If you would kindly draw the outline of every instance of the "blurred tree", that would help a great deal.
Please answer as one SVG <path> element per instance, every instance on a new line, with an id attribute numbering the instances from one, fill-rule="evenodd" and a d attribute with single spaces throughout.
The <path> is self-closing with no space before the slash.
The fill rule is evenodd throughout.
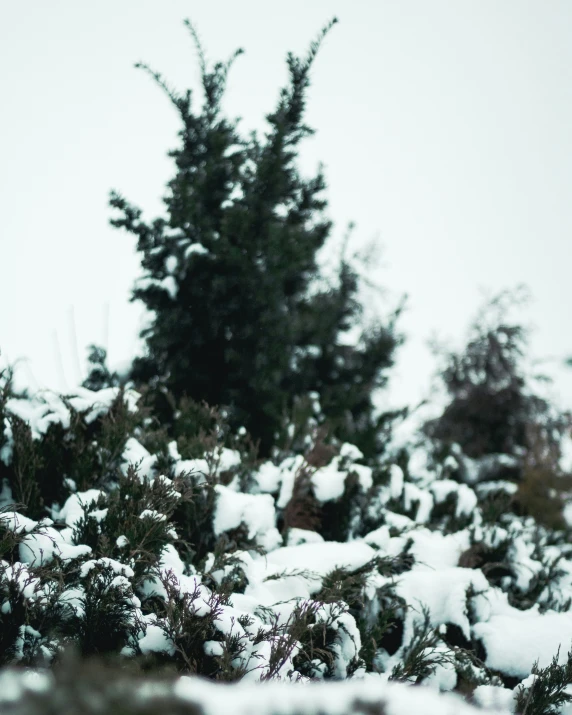
<path id="1" fill-rule="evenodd" d="M 538 426 L 543 422 L 552 425 L 550 405 L 545 399 L 535 393 L 524 368 L 527 345 L 527 333 L 524 327 L 507 320 L 507 314 L 510 307 L 523 300 L 522 294 L 505 291 L 486 304 L 471 327 L 469 340 L 461 353 L 450 352 L 445 354 L 445 365 L 441 376 L 451 400 L 440 417 L 425 424 L 425 430 L 429 435 L 446 443 L 457 443 L 468 457 L 477 458 L 490 454 L 518 455 L 528 448 L 528 431 L 532 425 Z"/>
<path id="2" fill-rule="evenodd" d="M 110 223 L 135 235 L 145 273 L 133 289 L 132 300 L 141 300 L 152 313 L 152 320 L 140 336 L 146 340 L 146 352 L 132 363 L 132 381 L 155 387 L 155 405 L 167 425 L 172 417 L 172 401 L 161 398 L 161 391 L 228 408 L 229 421 L 236 427 L 244 426 L 260 444 L 260 452 L 266 456 L 280 434 L 295 398 L 313 391 L 320 393 L 322 408 L 338 436 L 377 450 L 375 435 L 384 418 L 374 418 L 372 391 L 386 382 L 385 370 L 392 364 L 394 351 L 400 340 L 394 329 L 399 309 L 383 324 L 359 328 L 360 335 L 351 344 L 343 336 L 360 324 L 359 278 L 343 257 L 335 280 L 327 283 L 317 267 L 317 254 L 330 234 L 331 224 L 325 216 L 324 179 L 321 169 L 311 179 L 302 178 L 296 164 L 300 142 L 314 132 L 303 122 L 310 70 L 322 41 L 336 19 L 325 27 L 303 60 L 288 53 L 289 84 L 281 90 L 276 110 L 266 116 L 269 128 L 262 139 L 254 132 L 246 138 L 237 133 L 238 121 L 230 121 L 222 115 L 221 104 L 229 69 L 241 50 L 236 51 L 229 61 L 209 66 L 195 28 L 185 21 L 198 51 L 205 102 L 197 113 L 191 107 L 191 90 L 179 94 L 145 64 L 137 64 L 152 76 L 176 108 L 182 122 L 179 147 L 169 152 L 177 168 L 164 199 L 168 216 L 148 223 L 141 219 L 142 212 L 113 191 L 109 203 L 121 214 Z"/>

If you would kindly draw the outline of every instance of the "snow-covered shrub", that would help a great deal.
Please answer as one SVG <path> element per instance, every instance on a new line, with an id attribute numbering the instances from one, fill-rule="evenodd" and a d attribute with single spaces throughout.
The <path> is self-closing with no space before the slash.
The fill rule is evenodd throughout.
<path id="1" fill-rule="evenodd" d="M 23 665 L 48 674 L 62 666 L 71 647 L 80 661 L 90 656 L 115 660 L 119 668 L 150 673 L 162 668 L 221 681 L 379 681 L 380 693 L 389 695 L 392 682 L 419 683 L 431 690 L 456 691 L 475 703 L 495 702 L 507 713 L 518 701 L 518 685 L 530 675 L 537 660 L 539 669 L 548 668 L 556 651 L 572 642 L 572 575 L 569 531 L 541 525 L 515 507 L 498 506 L 517 497 L 518 486 L 508 480 L 461 482 L 431 459 L 420 459 L 425 437 L 411 439 L 407 469 L 385 460 L 371 467 L 353 445 L 325 441 L 319 425 L 310 430 L 300 452 L 281 453 L 273 460 L 258 460 L 236 440 L 213 411 L 181 410 L 187 429 L 193 413 L 213 420 L 195 427 L 192 450 L 182 455 L 183 443 L 157 434 L 157 421 L 133 391 L 123 387 L 93 393 L 81 388 L 76 395 L 7 399 L 4 419 L 17 430 L 5 430 L 3 509 L 0 513 L 0 646 L 3 665 Z M 62 495 L 60 503 L 42 498 L 42 471 L 31 468 L 21 483 L 14 471 L 17 451 L 30 444 L 30 454 L 46 454 L 45 439 L 54 455 L 65 453 L 75 441 L 88 449 L 90 464 L 78 489 L 78 462 L 70 458 L 68 470 L 52 471 L 51 493 Z M 35 509 L 33 519 L 12 495 L 24 483 Z M 82 424 L 95 425 L 89 445 L 80 437 Z M 158 444 L 162 462 L 143 445 Z M 29 421 L 13 419 L 12 407 Z"/>
<path id="2" fill-rule="evenodd" d="M 70 493 L 103 484 L 111 478 L 119 465 L 128 436 L 135 426 L 136 398 L 134 392 L 116 388 L 95 392 L 79 387 L 77 393 L 69 396 L 60 396 L 47 391 L 29 399 L 12 397 L 5 402 L 4 435 L 8 435 L 0 462 L 0 475 L 16 503 L 25 504 L 30 518 L 42 517 L 55 504 L 61 504 Z"/>
<path id="3" fill-rule="evenodd" d="M 551 663 L 546 668 L 539 668 L 538 661 L 534 664 L 531 675 L 521 683 L 517 690 L 516 697 L 516 711 L 528 715 L 557 715 L 562 712 L 562 705 L 572 702 L 572 650 L 567 653 L 567 661 L 563 664 L 559 665 L 559 654 L 556 654 Z"/>

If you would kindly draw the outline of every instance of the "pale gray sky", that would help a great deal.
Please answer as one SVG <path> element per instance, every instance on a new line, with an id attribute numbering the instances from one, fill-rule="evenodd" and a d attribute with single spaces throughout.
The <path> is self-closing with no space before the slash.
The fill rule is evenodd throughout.
<path id="1" fill-rule="evenodd" d="M 90 342 L 105 343 L 112 363 L 132 357 L 143 311 L 127 301 L 139 265 L 132 238 L 108 226 L 107 192 L 115 187 L 152 217 L 161 209 L 160 199 L 173 168 L 165 152 L 176 143 L 177 116 L 166 99 L 134 62 L 144 59 L 180 89 L 197 86 L 198 69 L 193 46 L 181 20 L 188 16 L 198 28 L 211 59 L 226 59 L 239 45 L 247 50 L 231 71 L 225 106 L 231 115 L 243 116 L 243 129 L 261 128 L 264 114 L 274 108 L 279 88 L 286 79 L 285 52 L 304 52 L 321 27 L 335 14 L 341 19 L 322 48 L 313 71 L 307 119 L 318 132 L 303 148 L 304 167 L 324 161 L 331 215 L 339 238 L 349 221 L 356 221 L 355 242 L 360 245 L 375 239 L 383 254 L 375 279 L 388 288 L 391 305 L 405 292 L 411 297 L 400 327 L 409 334 L 395 385 L 404 400 L 415 399 L 432 368 L 424 344 L 433 332 L 459 340 L 483 293 L 528 283 L 534 299 L 524 315 L 536 328 L 532 343 L 537 357 L 572 354 L 570 330 L 572 234 L 572 4 L 567 0 L 376 0 L 292 0 L 286 5 L 259 0 L 196 2 L 177 0 L 101 0 L 91 4 L 70 0 L 30 0 L 25 3 L 2 3 L 0 11 L 0 98 L 0 348 L 9 360 L 28 356 L 27 380 L 60 390 L 74 386 L 81 378 L 75 354 L 84 369 L 85 347 Z M 572 406 L 572 378 L 566 373 L 560 383 Z"/>

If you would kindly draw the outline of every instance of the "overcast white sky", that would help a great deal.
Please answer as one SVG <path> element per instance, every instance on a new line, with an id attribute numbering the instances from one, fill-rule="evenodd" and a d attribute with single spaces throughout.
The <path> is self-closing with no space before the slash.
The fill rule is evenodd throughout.
<path id="1" fill-rule="evenodd" d="M 570 328 L 572 235 L 572 6 L 569 0 L 304 0 L 276 3 L 266 1 L 100 0 L 95 4 L 70 0 L 31 0 L 0 4 L 0 348 L 5 359 L 29 358 L 21 376 L 33 386 L 69 389 L 82 379 L 87 343 L 105 344 L 112 364 L 134 355 L 143 310 L 127 301 L 139 264 L 133 238 L 109 227 L 108 191 L 114 187 L 154 218 L 173 167 L 165 152 L 176 144 L 177 116 L 167 100 L 134 62 L 144 59 L 180 89 L 197 86 L 198 70 L 194 48 L 181 21 L 188 16 L 198 28 L 210 58 L 225 59 L 239 46 L 246 50 L 231 72 L 225 105 L 229 114 L 243 117 L 242 129 L 261 128 L 264 114 L 274 108 L 279 88 L 286 79 L 285 52 L 304 52 L 321 27 L 336 13 L 340 19 L 322 48 L 314 67 L 307 118 L 318 134 L 303 147 L 303 165 L 312 168 L 324 161 L 331 215 L 339 238 L 349 221 L 356 221 L 356 246 L 375 239 L 382 257 L 374 278 L 389 290 L 388 307 L 408 292 L 410 305 L 400 324 L 409 337 L 394 385 L 405 402 L 417 397 L 432 367 L 424 343 L 434 333 L 458 341 L 486 291 L 493 292 L 525 282 L 534 298 L 523 317 L 536 327 L 531 344 L 538 358 L 572 355 Z M 567 372 L 559 384 L 572 405 L 572 378 Z"/>

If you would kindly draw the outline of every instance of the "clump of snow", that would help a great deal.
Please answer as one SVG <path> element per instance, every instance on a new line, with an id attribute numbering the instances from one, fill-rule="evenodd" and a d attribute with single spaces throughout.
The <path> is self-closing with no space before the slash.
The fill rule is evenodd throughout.
<path id="1" fill-rule="evenodd" d="M 185 259 L 189 258 L 192 254 L 199 255 L 206 255 L 210 252 L 200 243 L 195 242 L 190 244 L 185 250 L 184 255 Z"/>
<path id="2" fill-rule="evenodd" d="M 502 710 L 511 713 L 514 711 L 515 702 L 514 701 L 514 692 L 509 689 L 498 686 L 490 685 L 478 685 L 473 692 L 473 699 L 474 703 L 482 708 Z"/>
<path id="3" fill-rule="evenodd" d="M 85 578 L 95 567 L 105 567 L 112 570 L 114 573 L 131 578 L 135 575 L 132 569 L 116 560 L 106 557 L 101 557 L 101 558 L 84 562 L 80 570 L 80 577 Z"/>
<path id="4" fill-rule="evenodd" d="M 280 464 L 281 480 L 281 486 L 279 495 L 275 505 L 279 508 L 284 508 L 289 502 L 292 496 L 295 480 L 297 476 L 301 471 L 305 465 L 305 458 L 301 455 L 297 455 L 286 459 Z"/>
<path id="5" fill-rule="evenodd" d="M 454 567 L 447 567 L 434 570 L 421 566 L 401 575 L 397 585 L 397 593 L 405 598 L 406 602 L 418 608 L 423 605 L 428 609 L 432 625 L 436 627 L 441 625 L 452 624 L 457 625 L 468 640 L 471 636 L 471 625 L 468 618 L 467 593 L 469 587 L 477 591 L 487 591 L 489 587 L 488 581 L 481 571 Z M 406 621 L 406 631 L 413 630 L 414 616 L 412 611 Z M 406 641 L 408 636 L 403 636 Z"/>
<path id="6" fill-rule="evenodd" d="M 345 482 L 347 474 L 346 472 L 338 470 L 338 463 L 334 460 L 331 464 L 319 469 L 312 475 L 312 482 L 314 489 L 314 493 L 319 502 L 323 502 L 338 499 L 343 495 Z"/>
<path id="7" fill-rule="evenodd" d="M 158 522 L 163 522 L 167 520 L 166 515 L 159 512 L 155 510 L 149 509 L 144 509 L 138 517 L 143 520 L 147 519 Z"/>
<path id="8" fill-rule="evenodd" d="M 334 569 L 342 567 L 354 569 L 364 566 L 367 562 L 372 560 L 376 554 L 375 550 L 365 543 L 357 541 L 349 543 L 326 542 L 304 543 L 294 546 L 283 547 L 275 550 L 266 556 L 268 575 L 279 573 L 288 568 L 307 571 L 311 575 L 305 579 L 309 595 L 320 589 L 322 582 L 321 578 Z"/>
<path id="9" fill-rule="evenodd" d="M 127 441 L 122 455 L 123 461 L 121 468 L 124 474 L 126 474 L 130 465 L 137 466 L 137 472 L 141 478 L 151 478 L 153 475 L 153 469 L 157 459 L 157 455 L 152 455 L 136 439 L 131 437 Z"/>
<path id="10" fill-rule="evenodd" d="M 32 437 L 36 440 L 40 439 L 46 432 L 51 424 L 60 424 L 66 429 L 70 427 L 71 414 L 68 405 L 74 410 L 83 414 L 84 421 L 89 424 L 99 417 L 108 413 L 112 405 L 120 393 L 120 388 L 108 388 L 97 391 L 93 391 L 82 387 L 77 387 L 73 394 L 63 397 L 46 389 L 30 398 L 10 398 L 6 404 L 7 411 L 25 421 L 31 429 Z M 133 412 L 137 409 L 136 404 L 140 397 L 136 391 L 129 389 L 124 392 L 123 398 L 129 410 Z"/>
<path id="11" fill-rule="evenodd" d="M 389 497 L 393 499 L 397 499 L 401 497 L 404 486 L 404 476 L 403 471 L 397 464 L 392 464 L 390 468 L 390 474 Z"/>
<path id="12" fill-rule="evenodd" d="M 426 490 L 422 489 L 415 484 L 411 483 L 406 483 L 403 489 L 404 503 L 405 509 L 409 511 L 416 502 L 417 508 L 414 518 L 415 522 L 423 524 L 429 520 L 434 503 L 432 494 Z"/>
<path id="13" fill-rule="evenodd" d="M 464 484 L 460 484 L 452 480 L 444 479 L 434 481 L 429 485 L 429 489 L 433 495 L 435 503 L 439 504 L 443 502 L 453 493 L 456 497 L 455 517 L 467 516 L 473 513 L 477 505 L 478 501 L 477 496 L 474 490 Z"/>
<path id="14" fill-rule="evenodd" d="M 174 643 L 168 637 L 165 632 L 164 628 L 151 622 L 146 624 L 146 628 L 145 635 L 139 639 L 138 644 L 143 654 L 154 653 L 159 653 L 163 652 L 172 656 L 176 649 Z"/>
<path id="15" fill-rule="evenodd" d="M 106 493 L 98 489 L 91 489 L 84 492 L 78 492 L 69 496 L 57 517 L 64 520 L 67 526 L 74 527 L 79 520 L 84 516 L 86 507 L 98 501 L 102 497 L 106 498 Z"/>
<path id="16" fill-rule="evenodd" d="M 261 464 L 254 475 L 253 480 L 255 484 L 256 491 L 267 493 L 275 493 L 279 490 L 281 482 L 281 477 L 282 473 L 280 467 L 268 461 Z"/>
<path id="17" fill-rule="evenodd" d="M 282 539 L 275 525 L 275 512 L 274 501 L 270 495 L 266 494 L 255 495 L 236 492 L 222 485 L 216 485 L 217 499 L 213 527 L 216 535 L 237 528 L 243 524 L 248 528 L 248 538 L 254 539 L 269 552 L 282 543 Z"/>
<path id="18" fill-rule="evenodd" d="M 535 609 L 521 611 L 506 604 L 497 602 L 492 604 L 489 617 L 473 626 L 473 634 L 481 640 L 486 652 L 486 665 L 513 677 L 524 678 L 530 674 L 534 662 L 538 660 L 539 668 L 546 668 L 560 648 L 559 660 L 561 664 L 566 662 L 568 651 L 572 642 L 572 613 L 559 613 L 549 612 L 541 614 Z"/>
<path id="19" fill-rule="evenodd" d="M 462 531 L 444 535 L 441 531 L 433 531 L 426 528 L 415 529 L 410 534 L 411 544 L 410 553 L 415 557 L 415 562 L 420 571 L 427 569 L 436 570 L 453 568 L 458 565 L 461 554 L 470 547 L 470 534 L 467 529 Z M 387 546 L 389 541 L 385 540 L 385 546 Z"/>
<path id="20" fill-rule="evenodd" d="M 304 529 L 294 528 L 290 528 L 288 535 L 288 541 L 287 546 L 295 546 L 306 543 L 324 543 L 324 538 L 317 532 Z"/>

